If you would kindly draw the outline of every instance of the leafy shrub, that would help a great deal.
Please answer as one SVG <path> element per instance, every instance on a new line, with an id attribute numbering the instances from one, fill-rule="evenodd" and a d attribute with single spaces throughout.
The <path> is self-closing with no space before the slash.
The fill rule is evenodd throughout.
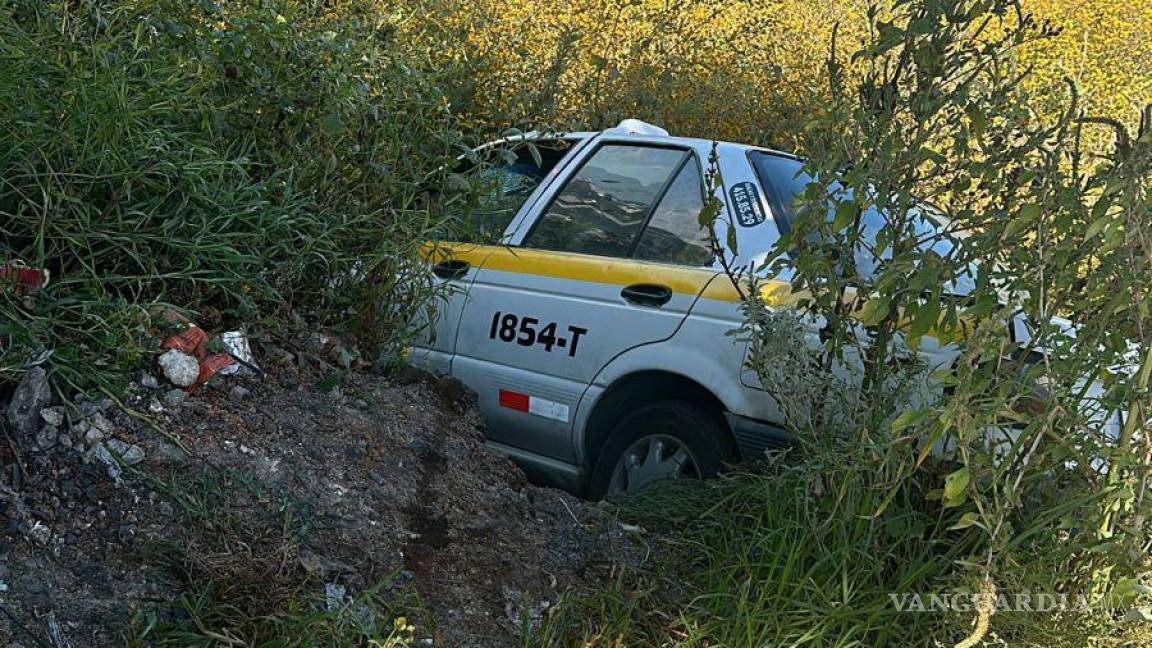
<path id="1" fill-rule="evenodd" d="M 203 316 L 233 322 L 297 312 L 320 323 L 349 319 L 377 346 L 402 336 L 414 311 L 429 291 L 422 274 L 407 270 L 435 220 L 420 204 L 420 192 L 459 151 L 459 135 L 434 78 L 397 49 L 391 26 L 370 2 L 343 3 L 334 9 L 287 1 L 200 3 L 154 0 L 71 3 L 19 0 L 0 10 L 0 228 L 4 260 L 19 259 L 52 272 L 50 288 L 26 300 L 9 290 L 0 294 L 0 379 L 11 379 L 31 354 L 50 348 L 60 375 L 72 382 L 108 379 L 102 372 L 134 359 L 154 305 L 207 310 Z"/>
<path id="2" fill-rule="evenodd" d="M 798 465 L 772 463 L 764 473 L 734 476 L 702 487 L 679 487 L 624 505 L 630 519 L 669 534 L 684 593 L 659 584 L 640 584 L 652 607 L 637 610 L 620 597 L 593 595 L 563 605 L 541 635 L 549 643 L 674 645 L 1069 646 L 1147 645 L 1152 568 L 1148 501 L 1152 358 L 1147 300 L 1152 278 L 1149 193 L 1152 165 L 1152 108 L 1133 119 L 1088 117 L 1073 84 L 1056 113 L 1023 62 L 1027 52 L 1049 47 L 1062 33 L 1012 0 L 900 0 L 870 9 L 862 43 L 834 42 L 823 76 L 829 95 L 809 112 L 807 128 L 797 134 L 810 183 L 796 202 L 797 220 L 767 257 L 757 276 L 773 276 L 785 267 L 803 313 L 774 312 L 760 299 L 755 277 L 732 276 L 745 289 L 749 362 L 801 440 Z M 969 608 L 934 612 L 900 611 L 893 596 L 971 595 Z M 1008 611 L 1021 595 L 1068 596 L 1071 609 Z M 951 342 L 959 343 L 959 359 L 937 367 L 915 358 Z M 927 214 L 937 223 L 931 238 L 923 224 Z M 578 616 L 598 609 L 604 620 Z M 1030 323 L 1024 336 L 1018 314 Z"/>
<path id="3" fill-rule="evenodd" d="M 1085 627 L 1096 628 L 1096 642 L 1148 631 L 1137 624 L 1118 623 L 1117 601 L 1133 622 L 1143 614 L 1150 576 L 1148 511 L 1149 385 L 1152 361 L 1146 298 L 1152 275 L 1148 243 L 1152 108 L 1134 136 L 1116 119 L 1086 117 L 1072 90 L 1059 119 L 1044 119 L 1018 56 L 1020 49 L 1039 48 L 1060 33 L 1012 0 L 980 1 L 897 0 L 885 11 L 869 10 L 870 38 L 846 56 L 834 48 L 827 62 L 830 95 L 802 136 L 808 190 L 797 199 L 798 222 L 782 236 L 762 271 L 770 275 L 786 266 L 808 316 L 821 320 L 823 380 L 817 396 L 838 393 L 844 380 L 857 391 L 861 413 L 840 416 L 823 397 L 810 400 L 816 413 L 801 430 L 812 456 L 870 467 L 861 489 L 887 492 L 930 491 L 955 522 L 936 538 L 971 546 L 946 586 L 986 593 L 973 632 L 958 645 L 973 646 L 991 636 L 1023 645 L 1083 645 Z M 1080 595 L 1094 606 L 1087 610 L 1020 618 L 994 616 L 997 592 Z M 955 343 L 960 355 L 917 380 L 909 356 Z M 764 339 L 776 326 L 753 298 L 746 333 Z M 893 407 L 892 395 L 911 381 L 937 385 L 905 407 Z M 752 366 L 771 385 L 772 346 L 753 342 Z M 1112 126 L 1113 145 L 1097 148 L 1087 129 Z M 870 515 L 881 516 L 896 499 L 884 499 Z"/>
<path id="4" fill-rule="evenodd" d="M 850 48 L 868 38 L 867 0 L 797 1 L 637 0 L 623 3 L 607 0 L 512 2 L 501 0 L 423 0 L 390 4 L 400 17 L 399 29 L 432 60 L 458 77 L 450 93 L 453 107 L 482 129 L 545 124 L 574 129 L 612 126 L 623 117 L 637 117 L 661 124 L 677 135 L 754 142 L 788 150 L 798 148 L 797 134 L 806 128 L 810 109 L 828 98 L 822 69 L 827 44 L 836 28 L 840 42 Z M 1146 3 L 1117 0 L 1028 0 L 1024 6 L 1038 17 L 1049 20 L 1061 31 L 1041 44 L 1022 46 L 1020 62 L 1036 71 L 1026 82 L 1044 116 L 1056 118 L 1062 109 L 1063 77 L 1073 78 L 1082 90 L 1084 106 L 1095 113 L 1119 115 L 1132 127 L 1134 114 L 1152 99 L 1152 81 L 1146 73 L 1152 60 L 1152 8 Z"/>

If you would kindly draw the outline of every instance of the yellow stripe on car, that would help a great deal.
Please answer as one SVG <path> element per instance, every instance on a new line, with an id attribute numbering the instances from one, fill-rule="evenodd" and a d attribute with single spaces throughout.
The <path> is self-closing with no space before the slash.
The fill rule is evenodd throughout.
<path id="1" fill-rule="evenodd" d="M 739 302 L 742 297 L 731 279 L 712 268 L 691 268 L 627 259 L 608 258 L 581 254 L 526 248 L 459 243 L 439 243 L 426 246 L 422 252 L 426 259 L 440 261 L 451 258 L 469 262 L 474 267 L 500 271 L 599 283 L 624 287 L 639 283 L 657 283 L 669 287 L 673 292 L 725 302 Z M 778 280 L 759 281 L 762 302 L 771 307 L 792 307 L 807 295 L 806 291 L 794 292 L 789 282 Z M 961 340 L 967 337 L 968 332 L 962 324 L 949 338 Z M 856 300 L 856 290 L 850 287 L 843 297 L 850 302 Z M 905 331 L 912 324 L 903 317 L 897 327 Z M 849 315 L 856 318 L 863 307 L 863 303 L 857 305 Z M 940 335 L 939 327 L 935 325 L 926 335 L 934 337 Z"/>

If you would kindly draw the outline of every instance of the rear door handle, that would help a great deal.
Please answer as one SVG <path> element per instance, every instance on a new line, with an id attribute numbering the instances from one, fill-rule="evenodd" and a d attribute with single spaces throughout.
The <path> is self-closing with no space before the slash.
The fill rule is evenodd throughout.
<path id="1" fill-rule="evenodd" d="M 669 301 L 673 294 L 672 290 L 666 286 L 654 284 L 635 284 L 625 287 L 620 294 L 625 300 L 633 304 L 651 307 L 660 307 Z"/>
<path id="2" fill-rule="evenodd" d="M 433 273 L 440 278 L 448 280 L 458 279 L 464 276 L 470 268 L 470 264 L 468 262 L 456 259 L 451 259 L 436 264 L 433 268 Z"/>

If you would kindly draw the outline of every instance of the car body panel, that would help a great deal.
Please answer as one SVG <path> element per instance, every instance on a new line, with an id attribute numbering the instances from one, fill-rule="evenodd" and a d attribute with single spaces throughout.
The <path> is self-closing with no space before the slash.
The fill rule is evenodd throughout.
<path id="1" fill-rule="evenodd" d="M 414 366 L 437 374 L 450 375 L 452 371 L 452 361 L 456 346 L 460 321 L 469 297 L 470 289 L 484 258 L 490 251 L 489 247 L 466 243 L 437 243 L 425 246 L 421 253 L 431 266 L 447 260 L 462 259 L 469 261 L 469 267 L 464 276 L 457 278 L 442 278 L 432 274 L 432 281 L 435 286 L 436 301 L 420 312 L 419 320 L 414 324 L 420 332 L 410 348 L 408 362 Z"/>
<path id="2" fill-rule="evenodd" d="M 727 186 L 755 184 L 754 192 L 716 192 L 722 210 L 716 224 L 718 239 L 727 240 L 729 227 L 734 228 L 738 252 L 729 265 L 742 271 L 759 266 L 779 235 L 767 198 L 746 155 L 754 147 L 661 135 L 606 132 L 578 138 L 569 154 L 547 176 L 513 218 L 499 246 L 450 244 L 442 248 L 448 256 L 469 263 L 469 275 L 458 281 L 438 334 L 456 343 L 416 344 L 412 356 L 417 363 L 455 376 L 477 392 L 490 442 L 524 462 L 536 458 L 555 472 L 557 464 L 571 466 L 576 475 L 584 469 L 584 429 L 588 416 L 612 382 L 637 371 L 658 370 L 686 376 L 717 396 L 729 411 L 751 419 L 778 420 L 779 410 L 772 397 L 740 380 L 746 341 L 729 334 L 741 325 L 740 293 L 717 261 L 710 267 L 692 267 L 521 247 L 536 221 L 547 211 L 552 196 L 603 146 L 615 144 L 678 148 L 693 154 L 701 171 L 714 151 Z M 557 325 L 558 331 L 574 325 L 587 330 L 574 357 L 493 337 L 505 313 Z M 619 295 L 622 288 L 639 283 L 656 283 L 670 288 L 674 296 L 659 309 L 630 304 Z M 501 405 L 501 391 L 527 394 L 549 404 L 544 414 L 516 410 Z M 769 305 L 789 307 L 797 300 L 784 277 L 762 285 Z M 764 216 L 758 221 L 738 222 L 730 206 L 733 200 L 756 202 L 754 209 Z"/>
<path id="3" fill-rule="evenodd" d="M 453 373 L 478 393 L 491 439 L 562 460 L 574 460 L 571 446 L 572 412 L 576 410 L 584 390 L 604 365 L 630 348 L 665 341 L 674 334 L 701 290 L 716 274 L 709 269 L 665 269 L 651 263 L 622 259 L 606 260 L 588 256 L 538 250 L 498 248 L 491 252 L 472 283 L 453 364 Z M 659 282 L 674 289 L 671 299 L 659 309 L 632 304 L 621 298 L 621 289 L 632 284 Z M 504 341 L 499 334 L 505 318 L 511 316 L 539 330 L 555 324 L 556 342 L 549 348 L 539 343 L 527 343 L 533 335 L 517 330 L 514 340 Z M 500 390 L 530 395 L 556 405 L 557 410 L 542 414 L 499 406 Z"/>

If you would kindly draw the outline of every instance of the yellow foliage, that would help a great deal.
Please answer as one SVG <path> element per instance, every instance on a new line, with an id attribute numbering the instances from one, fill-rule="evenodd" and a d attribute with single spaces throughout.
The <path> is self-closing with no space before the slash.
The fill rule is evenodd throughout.
<path id="1" fill-rule="evenodd" d="M 1152 101 L 1152 3 L 1144 0 L 1092 0 L 1088 2 L 1068 0 L 1026 0 L 1025 6 L 1063 29 L 1062 34 L 1053 40 L 1027 49 L 1023 54 L 1023 60 L 1036 66 L 1034 85 L 1066 76 L 1074 80 L 1081 89 L 1084 105 L 1088 112 L 1129 118 Z"/>
<path id="2" fill-rule="evenodd" d="M 853 51 L 864 34 L 867 0 L 832 0 L 816 3 L 799 0 L 422 0 L 396 8 L 402 34 L 449 68 L 466 71 L 452 101 L 478 119 L 478 126 L 544 125 L 562 128 L 601 128 L 629 115 L 661 124 L 677 134 L 761 142 L 786 148 L 792 143 L 783 124 L 802 124 L 804 113 L 820 102 L 823 68 L 835 24 L 842 54 Z M 1084 107 L 1095 114 L 1109 114 L 1133 121 L 1140 107 L 1152 101 L 1152 3 L 1139 0 L 1024 0 L 1026 9 L 1064 29 L 1057 37 L 1021 51 L 1021 63 L 1036 66 L 1028 88 L 1049 95 L 1044 110 L 1055 116 L 1067 100 L 1061 78 L 1071 77 L 1081 90 Z"/>

